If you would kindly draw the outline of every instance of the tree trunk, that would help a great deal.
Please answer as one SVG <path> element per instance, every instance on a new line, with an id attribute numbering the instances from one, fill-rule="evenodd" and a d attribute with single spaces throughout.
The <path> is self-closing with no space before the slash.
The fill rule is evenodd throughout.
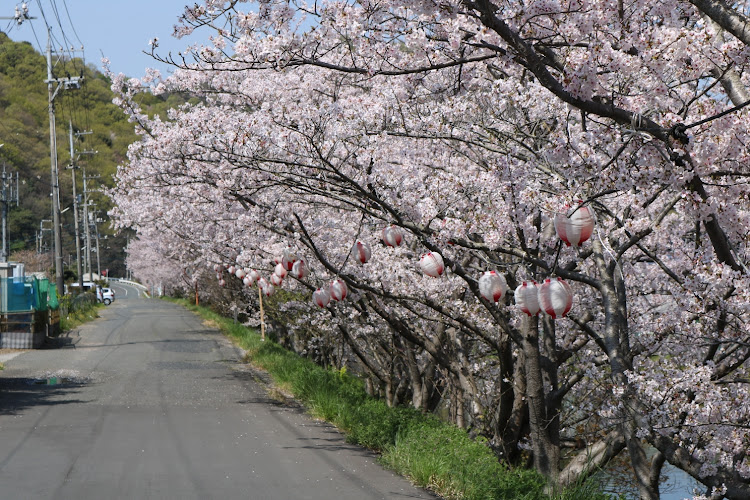
<path id="1" fill-rule="evenodd" d="M 525 317 L 522 332 L 522 347 L 524 356 L 526 379 L 526 397 L 528 406 L 534 466 L 537 471 L 546 477 L 549 482 L 550 487 L 556 490 L 559 484 L 560 468 L 560 457 L 559 434 L 553 431 L 558 428 L 553 422 L 557 417 L 557 413 L 549 414 L 546 407 L 546 401 L 540 359 L 539 337 L 538 333 L 539 321 L 537 317 Z"/>

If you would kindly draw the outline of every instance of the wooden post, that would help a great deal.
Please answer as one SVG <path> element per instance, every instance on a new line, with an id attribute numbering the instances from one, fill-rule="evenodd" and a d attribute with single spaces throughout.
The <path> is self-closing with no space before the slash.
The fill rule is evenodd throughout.
<path id="1" fill-rule="evenodd" d="M 261 334 L 261 341 L 265 341 L 265 328 L 264 317 L 263 300 L 262 296 L 263 296 L 262 290 L 260 286 L 258 286 L 259 293 L 260 311 Z"/>
<path id="2" fill-rule="evenodd" d="M 199 299 L 198 288 L 198 284 L 196 281 L 195 286 L 195 305 L 198 306 L 199 306 Z"/>

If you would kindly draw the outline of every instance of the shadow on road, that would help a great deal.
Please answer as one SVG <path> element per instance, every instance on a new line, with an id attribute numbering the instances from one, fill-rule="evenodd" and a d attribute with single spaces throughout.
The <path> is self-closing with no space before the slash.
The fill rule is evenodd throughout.
<path id="1" fill-rule="evenodd" d="M 79 388 L 86 384 L 53 377 L 49 379 L 17 378 L 0 378 L 0 415 L 14 415 L 32 407 L 62 405 L 80 403 L 86 403 L 86 401 L 70 397 L 80 393 Z"/>

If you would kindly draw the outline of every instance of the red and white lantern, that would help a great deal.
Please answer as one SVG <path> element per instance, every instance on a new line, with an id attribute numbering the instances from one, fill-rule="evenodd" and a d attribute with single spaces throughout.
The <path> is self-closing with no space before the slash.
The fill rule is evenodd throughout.
<path id="1" fill-rule="evenodd" d="M 497 302 L 503 298 L 507 290 L 507 285 L 506 281 L 502 275 L 493 270 L 483 273 L 478 282 L 480 293 L 486 300 L 493 302 Z"/>
<path id="2" fill-rule="evenodd" d="M 517 287 L 514 293 L 514 298 L 516 306 L 523 312 L 530 316 L 534 316 L 538 314 L 540 310 L 538 295 L 538 284 L 534 281 L 525 281 Z"/>
<path id="3" fill-rule="evenodd" d="M 287 273 L 287 270 L 285 266 L 281 263 L 280 263 L 275 266 L 274 275 L 275 275 L 282 279 L 286 277 Z"/>
<path id="4" fill-rule="evenodd" d="M 246 274 L 244 269 L 240 268 L 237 268 L 235 272 L 235 276 L 240 279 L 244 278 Z"/>
<path id="5" fill-rule="evenodd" d="M 428 252 L 420 257 L 420 267 L 424 274 L 433 277 L 439 277 L 445 270 L 442 256 L 436 252 Z"/>
<path id="6" fill-rule="evenodd" d="M 246 286 L 252 286 L 253 282 L 253 281 L 247 274 L 243 279 L 243 284 Z"/>
<path id="7" fill-rule="evenodd" d="M 577 208 L 573 210 L 568 210 L 567 213 L 557 213 L 554 220 L 554 225 L 558 236 L 565 242 L 567 246 L 579 246 L 592 236 L 594 225 L 594 215 L 592 210 L 587 206 L 583 206 L 581 199 Z"/>
<path id="8" fill-rule="evenodd" d="M 325 308 L 329 303 L 331 299 L 331 296 L 327 290 L 323 288 L 318 288 L 313 294 L 313 302 L 321 308 Z"/>
<path id="9" fill-rule="evenodd" d="M 274 291 L 275 291 L 274 286 L 263 278 L 260 278 L 259 282 L 258 280 L 258 285 L 260 289 L 262 294 L 269 296 L 273 295 Z"/>
<path id="10" fill-rule="evenodd" d="M 391 225 L 387 227 L 382 230 L 382 240 L 387 246 L 394 247 L 400 246 L 403 242 L 403 235 L 399 227 Z"/>
<path id="11" fill-rule="evenodd" d="M 302 279 L 306 277 L 309 273 L 308 267 L 303 259 L 295 261 L 291 271 L 292 276 L 298 279 Z"/>
<path id="12" fill-rule="evenodd" d="M 348 294 L 348 290 L 345 281 L 338 279 L 333 281 L 330 285 L 330 295 L 333 300 L 340 301 L 344 300 Z"/>
<path id="13" fill-rule="evenodd" d="M 253 269 L 246 275 L 254 282 L 258 282 L 261 278 L 261 275 L 257 270 Z"/>
<path id="14" fill-rule="evenodd" d="M 559 277 L 553 279 L 546 279 L 544 283 L 539 287 L 538 296 L 539 304 L 542 310 L 554 319 L 562 318 L 571 310 L 573 297 L 572 289 L 569 284 Z"/>
<path id="15" fill-rule="evenodd" d="M 283 255 L 280 262 L 284 267 L 287 271 L 291 271 L 294 264 L 297 260 L 296 255 L 291 248 L 284 249 Z"/>
<path id="16" fill-rule="evenodd" d="M 227 268 L 227 272 L 230 274 L 234 274 L 236 271 L 236 267 L 232 265 L 231 265 Z"/>
<path id="17" fill-rule="evenodd" d="M 213 267 L 214 270 L 217 274 L 221 272 L 221 268 L 222 269 L 220 264 L 215 264 Z"/>
<path id="18" fill-rule="evenodd" d="M 220 279 L 219 282 L 218 282 L 221 287 L 224 287 L 225 285 L 226 284 L 224 279 Z"/>
<path id="19" fill-rule="evenodd" d="M 362 264 L 363 264 L 369 261 L 371 257 L 371 249 L 367 244 L 360 241 L 356 241 L 354 248 L 354 252 L 356 260 Z"/>
<path id="20" fill-rule="evenodd" d="M 275 286 L 281 286 L 283 280 L 284 279 L 275 273 L 271 275 L 270 280 L 271 284 Z"/>

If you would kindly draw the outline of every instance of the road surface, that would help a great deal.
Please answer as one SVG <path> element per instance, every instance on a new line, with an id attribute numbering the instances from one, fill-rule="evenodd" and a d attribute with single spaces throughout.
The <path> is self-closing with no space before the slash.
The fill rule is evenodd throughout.
<path id="1" fill-rule="evenodd" d="M 4 356 L 5 370 L 0 371 L 0 499 L 338 499 L 435 498 L 379 466 L 371 453 L 346 443 L 332 426 L 311 420 L 298 409 L 271 399 L 252 371 L 240 362 L 240 352 L 218 332 L 203 325 L 199 318 L 180 307 L 164 301 L 143 298 L 136 288 L 115 282 L 116 302 L 100 311 L 101 318 L 80 327 L 62 348 L 26 351 L 11 358 Z"/>

